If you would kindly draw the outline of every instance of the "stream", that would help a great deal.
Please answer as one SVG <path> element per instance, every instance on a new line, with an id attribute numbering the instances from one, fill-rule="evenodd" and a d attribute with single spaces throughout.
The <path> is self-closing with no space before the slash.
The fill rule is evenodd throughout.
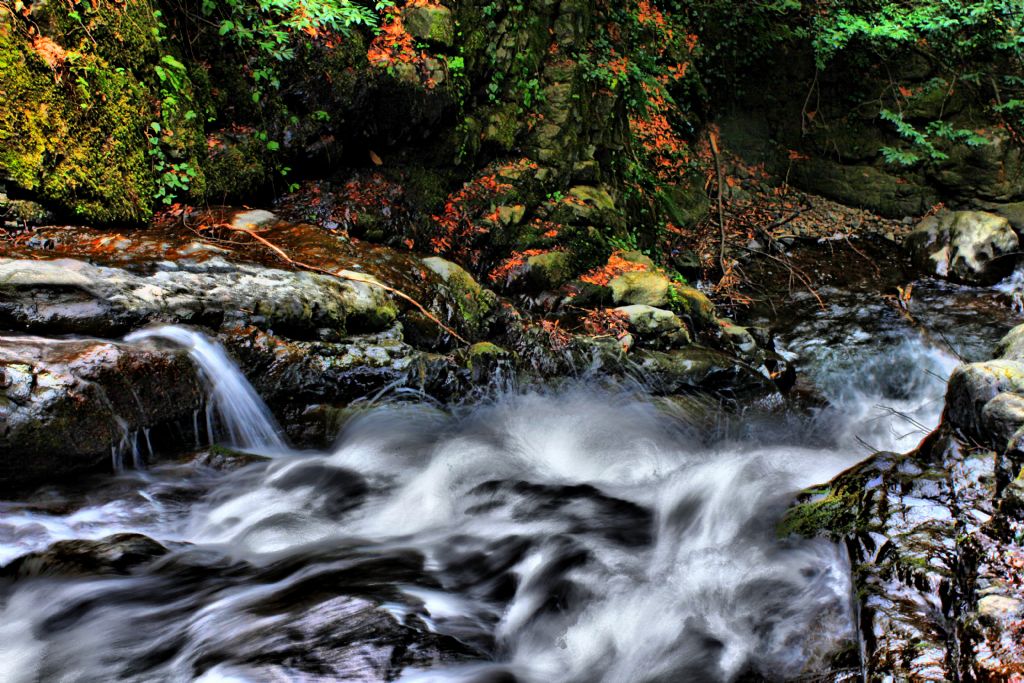
<path id="1" fill-rule="evenodd" d="M 794 492 L 827 480 L 877 450 L 910 451 L 940 419 L 946 379 L 961 359 L 982 359 L 1017 318 L 1000 292 L 924 283 L 917 286 L 910 319 L 889 302 L 856 292 L 823 292 L 826 306 L 800 298 L 778 331 L 778 351 L 797 365 L 804 381 L 828 400 L 828 407 L 733 416 L 711 430 L 690 403 L 651 398 L 640 385 L 602 386 L 582 383 L 552 391 L 510 391 L 483 403 L 444 409 L 424 402 L 384 400 L 350 420 L 327 452 L 292 451 L 269 412 L 220 347 L 196 332 L 171 326 L 134 333 L 127 342 L 186 346 L 209 387 L 208 410 L 196 417 L 218 441 L 240 451 L 142 467 L 147 449 L 137 446 L 120 475 L 40 490 L 21 500 L 0 504 L 0 681 L 413 681 L 630 682 L 787 680 L 831 669 L 836 650 L 857 650 L 848 562 L 841 548 L 822 540 L 779 540 L 775 528 Z M 82 544 L 126 532 L 117 547 Z"/>

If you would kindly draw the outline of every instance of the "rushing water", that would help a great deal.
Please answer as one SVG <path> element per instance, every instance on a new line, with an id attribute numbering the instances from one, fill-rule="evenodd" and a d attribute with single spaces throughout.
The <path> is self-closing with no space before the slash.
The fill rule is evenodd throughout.
<path id="1" fill-rule="evenodd" d="M 0 563 L 68 538 L 98 539 L 115 532 L 139 531 L 166 545 L 170 551 L 133 571 L 31 577 L 0 583 L 0 681 L 333 681 L 338 680 L 608 682 L 728 681 L 749 675 L 788 680 L 827 667 L 834 649 L 855 638 L 847 561 L 838 547 L 823 541 L 779 540 L 774 528 L 793 492 L 833 476 L 875 448 L 909 450 L 939 418 L 945 378 L 958 360 L 919 325 L 855 299 L 838 297 L 830 310 L 809 312 L 780 342 L 833 404 L 813 417 L 748 416 L 737 429 L 710 430 L 683 406 L 649 398 L 641 391 L 580 386 L 555 393 L 514 393 L 451 413 L 420 405 L 385 405 L 351 421 L 328 453 L 289 452 L 266 410 L 222 350 L 197 333 L 169 327 L 132 336 L 141 344 L 158 338 L 187 346 L 210 386 L 213 429 L 238 446 L 275 457 L 225 474 L 193 462 L 127 474 L 81 492 L 43 490 L 29 503 L 2 504 Z M 991 344 L 1002 330 L 963 327 L 953 333 L 966 343 Z"/>
<path id="2" fill-rule="evenodd" d="M 212 436 L 217 425 L 225 431 L 224 438 L 228 444 L 243 449 L 267 454 L 285 451 L 286 445 L 280 435 L 280 430 L 269 410 L 223 349 L 198 332 L 177 326 L 161 326 L 136 332 L 125 337 L 126 342 L 139 342 L 147 340 L 164 340 L 187 348 L 190 356 L 197 365 L 208 392 L 206 415 L 207 432 Z"/>

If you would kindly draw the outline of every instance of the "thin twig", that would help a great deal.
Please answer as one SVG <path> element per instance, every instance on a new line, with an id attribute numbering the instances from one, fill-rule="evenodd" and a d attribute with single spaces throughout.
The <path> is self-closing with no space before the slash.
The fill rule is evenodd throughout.
<path id="1" fill-rule="evenodd" d="M 769 253 L 748 248 L 749 247 L 739 247 L 749 253 L 763 256 L 772 260 L 787 268 L 791 275 L 797 277 L 814 297 L 822 310 L 826 310 L 826 306 L 823 300 L 813 287 L 812 281 L 802 270 L 790 263 Z"/>
<path id="2" fill-rule="evenodd" d="M 726 226 L 724 216 L 723 185 L 724 187 L 722 169 L 719 151 L 717 141 L 714 133 L 709 129 L 707 133 L 715 165 L 717 188 L 717 209 L 720 234 L 719 263 L 721 269 L 724 277 L 726 272 L 725 261 L 726 237 Z"/>

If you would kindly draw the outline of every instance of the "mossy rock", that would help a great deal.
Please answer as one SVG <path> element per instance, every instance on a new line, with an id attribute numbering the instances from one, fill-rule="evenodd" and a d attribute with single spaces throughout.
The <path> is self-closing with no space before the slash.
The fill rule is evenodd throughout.
<path id="1" fill-rule="evenodd" d="M 609 284 L 612 291 L 613 301 L 617 304 L 629 305 L 637 304 L 663 308 L 668 304 L 670 281 L 666 276 L 660 273 L 649 271 L 631 271 L 614 278 Z"/>
<path id="2" fill-rule="evenodd" d="M 480 336 L 484 331 L 491 316 L 497 305 L 497 297 L 489 290 L 485 289 L 465 270 L 461 266 L 440 257 L 423 258 L 424 265 L 438 276 L 444 283 L 447 293 L 446 300 L 452 309 L 447 316 L 448 320 L 459 332 L 472 338 Z"/>
<path id="3" fill-rule="evenodd" d="M 89 88 L 57 82 L 50 67 L 9 24 L 0 24 L 0 96 L 6 102 L 0 113 L 0 174 L 22 189 L 87 220 L 105 222 L 146 220 L 151 214 L 150 203 L 154 188 L 153 174 L 146 154 L 147 144 L 144 132 L 152 113 L 146 88 L 127 71 L 108 66 L 93 55 L 83 55 L 77 63 Z"/>
<path id="4" fill-rule="evenodd" d="M 776 529 L 780 537 L 796 536 L 811 538 L 823 535 L 838 538 L 853 532 L 859 527 L 860 497 L 854 492 L 850 492 L 834 487 L 827 487 L 820 489 L 809 489 L 802 494 L 803 501 L 789 508 Z"/>
<path id="5" fill-rule="evenodd" d="M 454 43 L 455 33 L 454 21 L 451 12 L 448 8 L 438 5 L 418 6 L 405 8 L 403 15 L 404 23 L 407 30 L 414 38 L 431 42 L 439 45 L 450 46 Z"/>
<path id="6" fill-rule="evenodd" d="M 573 262 L 573 256 L 569 253 L 562 251 L 552 251 L 528 257 L 527 262 L 527 279 L 531 288 L 538 291 L 556 289 L 574 276 Z"/>
<path id="7" fill-rule="evenodd" d="M 101 1 L 80 6 L 77 20 L 59 2 L 33 6 L 32 18 L 42 33 L 34 44 L 8 16 L 0 20 L 0 98 L 6 104 L 0 112 L 0 176 L 47 204 L 85 220 L 102 223 L 143 222 L 150 217 L 158 179 L 150 156 L 149 123 L 161 119 L 155 64 L 159 61 L 158 27 L 152 4 L 138 0 L 123 2 Z M 160 141 L 168 164 L 185 162 L 195 170 L 206 146 L 198 116 L 187 118 L 192 96 L 190 81 L 185 76 L 178 94 L 181 112 L 164 116 L 166 133 Z M 192 179 L 193 198 L 201 196 L 204 182 L 199 175 Z"/>
<path id="8" fill-rule="evenodd" d="M 668 296 L 673 308 L 683 315 L 689 317 L 696 329 L 704 329 L 713 328 L 717 323 L 715 307 L 709 298 L 699 290 L 689 285 L 673 282 L 669 288 Z"/>
<path id="9" fill-rule="evenodd" d="M 214 141 L 204 166 L 204 172 L 207 179 L 207 194 L 219 201 L 244 198 L 252 195 L 270 182 L 271 166 L 267 159 L 266 145 L 251 135 L 213 134 L 210 139 Z"/>
<path id="10" fill-rule="evenodd" d="M 465 356 L 465 363 L 470 370 L 480 367 L 489 367 L 498 361 L 511 358 L 510 352 L 503 348 L 490 342 L 478 342 L 469 347 Z"/>

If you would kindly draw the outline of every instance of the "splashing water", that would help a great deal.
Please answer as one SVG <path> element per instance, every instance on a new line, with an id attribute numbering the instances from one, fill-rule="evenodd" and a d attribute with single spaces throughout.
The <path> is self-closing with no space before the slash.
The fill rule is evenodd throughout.
<path id="1" fill-rule="evenodd" d="M 168 554 L 123 574 L 0 579 L 0 681 L 377 681 L 495 683 L 632 683 L 807 679 L 857 670 L 856 661 L 835 665 L 835 651 L 857 652 L 848 561 L 842 548 L 822 540 L 778 539 L 775 529 L 793 492 L 827 480 L 864 457 L 862 444 L 907 450 L 940 418 L 943 382 L 957 360 L 916 331 L 880 322 L 885 311 L 855 304 L 809 320 L 783 341 L 834 405 L 813 419 L 748 416 L 741 430 L 712 431 L 672 402 L 584 385 L 554 393 L 511 394 L 453 415 L 424 405 L 381 406 L 348 423 L 334 449 L 254 464 L 229 474 L 189 476 L 156 468 L 134 500 L 119 489 L 68 516 L 21 507 L 0 517 L 0 550 L 44 549 L 46 536 L 98 538 L 107 529 L 142 531 L 168 545 Z M 211 403 L 234 442 L 262 450 L 271 442 L 285 448 L 265 409 L 223 352 L 202 336 L 180 328 L 161 328 L 130 339 L 165 339 L 187 346 L 211 386 Z"/>
<path id="2" fill-rule="evenodd" d="M 208 430 L 212 441 L 215 424 L 224 430 L 229 444 L 241 449 L 266 454 L 280 452 L 287 449 L 280 430 L 266 406 L 224 350 L 201 333 L 178 326 L 162 326 L 133 333 L 124 338 L 131 343 L 152 340 L 168 341 L 186 348 L 199 369 L 201 376 L 209 391 L 207 419 Z"/>

